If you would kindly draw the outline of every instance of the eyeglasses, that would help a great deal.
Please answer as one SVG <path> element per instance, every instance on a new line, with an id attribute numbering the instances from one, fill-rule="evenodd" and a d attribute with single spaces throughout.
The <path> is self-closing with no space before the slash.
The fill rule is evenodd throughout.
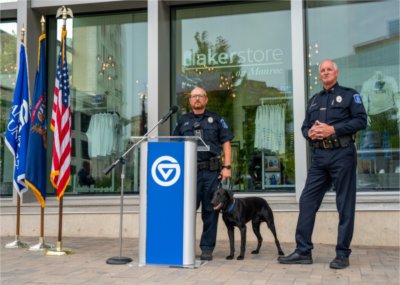
<path id="1" fill-rule="evenodd" d="M 195 95 L 190 95 L 190 98 L 193 99 L 203 99 L 207 96 L 200 94 L 193 94 Z"/>

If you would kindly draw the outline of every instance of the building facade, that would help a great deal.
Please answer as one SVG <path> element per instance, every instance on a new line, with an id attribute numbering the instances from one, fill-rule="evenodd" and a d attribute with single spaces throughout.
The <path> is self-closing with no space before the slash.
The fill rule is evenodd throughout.
<path id="1" fill-rule="evenodd" d="M 339 66 L 339 82 L 360 92 L 369 116 L 369 127 L 357 135 L 356 142 L 358 150 L 356 244 L 399 245 L 399 124 L 400 120 L 399 65 L 400 40 L 398 0 L 369 1 L 179 1 L 62 1 L 74 13 L 74 17 L 67 20 L 67 42 L 73 127 L 72 142 L 71 182 L 65 194 L 64 235 L 113 236 L 117 234 L 118 205 L 122 172 L 118 166 L 107 176 L 102 171 L 120 156 L 129 146 L 134 138 L 145 134 L 168 110 L 171 105 L 179 105 L 178 117 L 189 110 L 188 95 L 192 86 L 201 85 L 208 91 L 210 110 L 221 114 L 234 132 L 233 148 L 232 187 L 238 196 L 261 196 L 267 198 L 276 214 L 280 239 L 289 242 L 293 240 L 298 208 L 298 200 L 305 182 L 309 161 L 308 146 L 300 131 L 307 99 L 321 89 L 318 77 L 318 63 L 325 58 L 333 58 Z M 35 0 L 1 1 L 1 150 L 0 186 L 2 217 L 11 225 L 15 216 L 12 186 L 12 156 L 4 146 L 4 136 L 14 89 L 20 30 L 24 25 L 32 95 L 41 15 L 46 19 L 47 46 L 48 110 L 52 107 L 52 94 L 62 21 L 54 17 L 61 3 Z M 124 192 L 127 220 L 124 227 L 129 236 L 138 236 L 139 148 L 128 155 Z M 316 225 L 315 242 L 335 243 L 337 220 L 334 189 L 325 198 Z M 21 235 L 37 235 L 39 206 L 33 196 L 28 193 L 23 198 Z M 47 230 L 50 236 L 57 230 L 52 226 L 58 207 L 49 181 L 46 211 Z M 174 116 L 170 122 L 159 126 L 151 135 L 169 135 L 177 120 Z M 12 235 L 14 226 L 3 226 L 1 235 Z M 93 181 L 87 184 L 82 177 L 83 171 L 91 174 Z M 52 148 L 49 144 L 47 159 L 49 172 Z M 53 141 L 49 130 L 46 141 Z"/>

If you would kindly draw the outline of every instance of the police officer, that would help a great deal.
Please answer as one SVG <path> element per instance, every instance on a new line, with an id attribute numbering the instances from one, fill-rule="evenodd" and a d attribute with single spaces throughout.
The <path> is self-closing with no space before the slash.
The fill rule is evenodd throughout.
<path id="1" fill-rule="evenodd" d="M 359 94 L 355 90 L 341 86 L 337 82 L 338 68 L 335 62 L 331 60 L 324 60 L 319 67 L 319 75 L 323 85 L 323 90 L 312 97 L 309 101 L 306 116 L 302 126 L 303 136 L 310 142 L 312 149 L 312 160 L 305 186 L 300 198 L 300 209 L 296 231 L 296 249 L 291 255 L 277 258 L 279 262 L 285 264 L 311 264 L 313 261 L 311 252 L 313 248 L 312 237 L 316 214 L 326 193 L 333 185 L 336 192 L 336 203 L 339 214 L 339 220 L 336 250 L 336 257 L 330 262 L 330 268 L 341 269 L 349 266 L 350 244 L 353 237 L 356 193 L 356 167 L 357 161 L 354 137 L 357 131 L 367 127 L 367 116 Z"/>
<path id="2" fill-rule="evenodd" d="M 200 136 L 210 148 L 210 152 L 198 152 L 197 165 L 197 210 L 202 203 L 202 211 L 203 230 L 200 243 L 201 255 L 201 260 L 212 260 L 212 255 L 216 242 L 218 218 L 218 213 L 214 211 L 211 201 L 214 191 L 216 190 L 221 179 L 226 181 L 231 175 L 231 146 L 230 142 L 233 136 L 226 123 L 219 115 L 206 110 L 208 99 L 206 92 L 203 88 L 195 87 L 191 92 L 189 102 L 193 111 L 181 116 L 173 133 L 174 136 Z M 224 155 L 223 166 L 220 161 L 221 147 Z"/>

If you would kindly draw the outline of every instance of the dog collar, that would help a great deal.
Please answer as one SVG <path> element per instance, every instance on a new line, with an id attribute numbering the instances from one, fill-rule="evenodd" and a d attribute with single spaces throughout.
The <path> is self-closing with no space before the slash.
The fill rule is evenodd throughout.
<path id="1" fill-rule="evenodd" d="M 223 211 L 227 213 L 228 213 L 232 211 L 235 205 L 235 199 L 233 199 L 233 201 L 226 211 Z"/>

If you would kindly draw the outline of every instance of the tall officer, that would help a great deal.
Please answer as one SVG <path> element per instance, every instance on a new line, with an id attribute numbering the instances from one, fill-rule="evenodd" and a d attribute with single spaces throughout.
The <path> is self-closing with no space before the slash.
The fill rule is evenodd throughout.
<path id="1" fill-rule="evenodd" d="M 357 131 L 367 127 L 367 116 L 360 96 L 355 90 L 341 86 L 337 83 L 338 68 L 335 62 L 331 60 L 324 60 L 319 67 L 319 75 L 323 85 L 323 90 L 313 96 L 309 101 L 306 116 L 302 126 L 303 136 L 309 141 L 312 148 L 312 160 L 305 186 L 300 198 L 300 209 L 296 231 L 296 249 L 291 255 L 277 258 L 279 262 L 285 264 L 309 264 L 313 262 L 311 252 L 313 248 L 312 237 L 316 214 L 326 192 L 333 185 L 336 192 L 336 203 L 339 215 L 338 235 L 336 249 L 336 256 L 330 264 L 330 268 L 339 269 L 346 268 L 349 264 L 349 257 L 351 253 L 350 244 L 353 237 L 356 194 L 356 169 L 357 161 L 354 137 Z"/>
<path id="2" fill-rule="evenodd" d="M 231 177 L 231 141 L 233 136 L 226 123 L 219 115 L 206 110 L 208 99 L 206 92 L 203 88 L 195 87 L 191 92 L 189 102 L 193 111 L 181 116 L 173 133 L 174 136 L 200 136 L 210 148 L 210 152 L 198 152 L 197 165 L 197 210 L 202 203 L 202 212 L 203 230 L 200 243 L 201 255 L 201 260 L 212 260 L 212 255 L 216 242 L 218 219 L 218 213 L 214 211 L 211 202 L 214 191 L 217 189 L 220 179 L 225 180 Z M 221 146 L 224 156 L 224 164 L 221 166 Z"/>

